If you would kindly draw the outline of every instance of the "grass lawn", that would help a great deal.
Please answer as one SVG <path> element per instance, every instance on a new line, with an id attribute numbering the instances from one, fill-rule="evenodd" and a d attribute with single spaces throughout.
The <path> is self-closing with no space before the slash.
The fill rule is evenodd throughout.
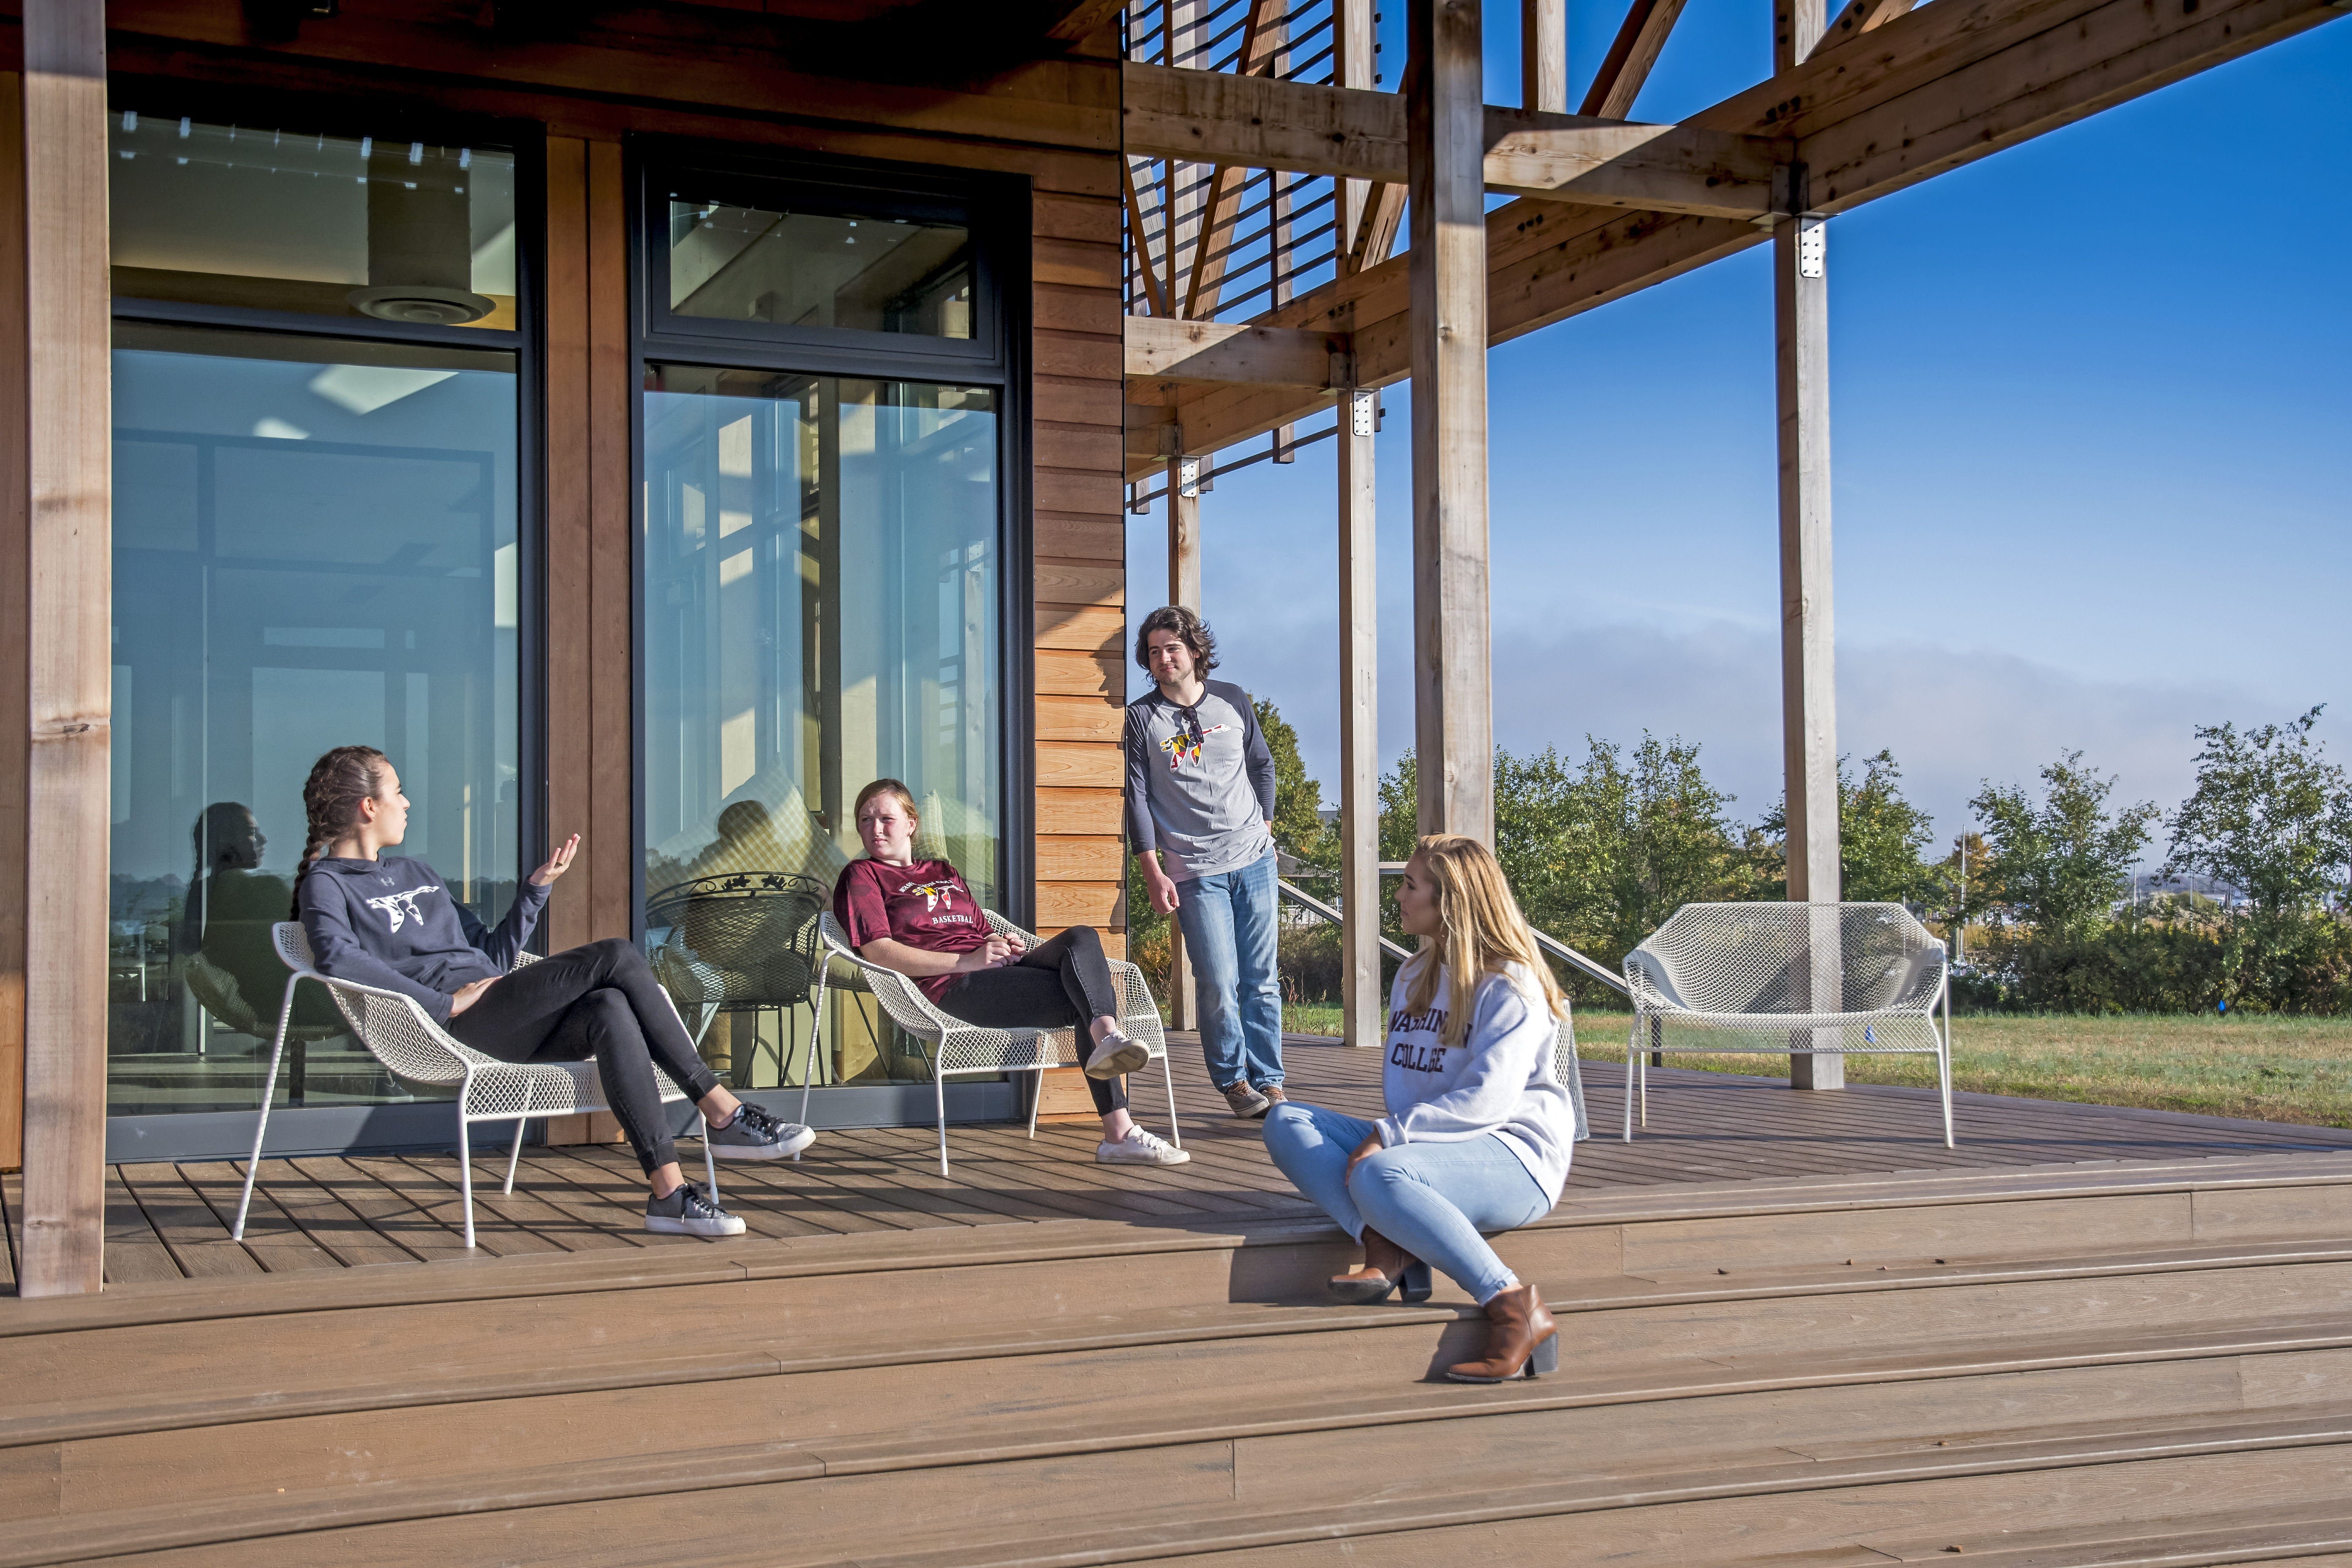
<path id="1" fill-rule="evenodd" d="M 2200 1016 L 1958 1016 L 1953 1019 L 1954 1089 L 2041 1099 L 2337 1127 L 2352 1127 L 2352 1019 Z M 1580 1052 L 1589 1063 L 1622 1063 L 1627 1016 L 1586 1009 L 1578 1016 Z M 1846 1058 L 1849 1082 L 1934 1086 L 1932 1058 Z M 1669 1055 L 1667 1066 L 1785 1078 L 1787 1057 Z M 1298 1032 L 1337 1034 L 1339 1025 L 1337 1006 L 1293 1006 L 1286 1009 L 1286 1027 Z"/>

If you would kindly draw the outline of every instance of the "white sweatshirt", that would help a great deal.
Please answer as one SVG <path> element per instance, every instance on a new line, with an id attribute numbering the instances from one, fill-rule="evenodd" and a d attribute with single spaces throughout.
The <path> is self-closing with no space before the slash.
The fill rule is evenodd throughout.
<path id="1" fill-rule="evenodd" d="M 1439 1041 L 1451 1003 L 1452 975 L 1442 974 L 1430 1010 L 1415 1016 L 1407 1010 L 1411 963 L 1402 969 L 1392 986 L 1383 1089 L 1389 1114 L 1376 1124 L 1384 1147 L 1413 1142 L 1465 1142 L 1492 1132 L 1501 1139 L 1555 1203 L 1569 1173 L 1573 1132 L 1572 1105 L 1553 1065 L 1558 1020 L 1544 1008 L 1534 977 L 1520 965 L 1484 976 L 1474 995 L 1471 1024 L 1461 1046 L 1447 1047 Z"/>

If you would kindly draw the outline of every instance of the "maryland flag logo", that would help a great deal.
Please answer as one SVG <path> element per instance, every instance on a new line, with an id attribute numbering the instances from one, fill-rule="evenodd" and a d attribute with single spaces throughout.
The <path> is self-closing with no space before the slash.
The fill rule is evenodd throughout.
<path id="1" fill-rule="evenodd" d="M 1177 771 L 1185 761 L 1199 763 L 1205 737 L 1227 730 L 1230 726 L 1220 723 L 1203 730 L 1194 729 L 1175 733 L 1159 741 L 1160 747 L 1170 754 L 1171 771 Z"/>
<path id="2" fill-rule="evenodd" d="M 938 882 L 901 884 L 900 894 L 919 894 L 925 897 L 927 913 L 937 910 L 943 902 L 951 907 L 953 889 L 952 884 Z"/>

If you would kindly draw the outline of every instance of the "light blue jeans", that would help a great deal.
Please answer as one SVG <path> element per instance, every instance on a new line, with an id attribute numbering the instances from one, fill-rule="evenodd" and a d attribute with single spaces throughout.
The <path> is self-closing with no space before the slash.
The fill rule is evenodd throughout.
<path id="1" fill-rule="evenodd" d="M 1263 1139 L 1277 1167 L 1354 1238 L 1368 1226 L 1407 1252 L 1453 1279 L 1482 1304 L 1518 1282 L 1482 1235 L 1509 1230 L 1544 1215 L 1553 1205 L 1517 1155 L 1494 1133 L 1464 1142 L 1411 1143 L 1380 1150 L 1363 1160 L 1350 1179 L 1344 1173 L 1350 1152 L 1377 1131 L 1371 1121 L 1296 1101 L 1276 1106 L 1264 1123 Z"/>
<path id="2" fill-rule="evenodd" d="M 1277 968 L 1278 905 L 1276 856 L 1270 853 L 1253 865 L 1179 883 L 1177 915 L 1194 976 L 1204 1057 L 1213 1083 L 1222 1090 L 1243 1079 L 1256 1085 L 1282 1083 L 1282 1004 Z"/>

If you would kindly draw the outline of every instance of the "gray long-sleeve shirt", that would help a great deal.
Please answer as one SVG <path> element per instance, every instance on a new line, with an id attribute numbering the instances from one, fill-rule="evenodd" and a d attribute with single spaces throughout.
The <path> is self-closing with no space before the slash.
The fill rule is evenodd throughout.
<path id="1" fill-rule="evenodd" d="M 1444 1047 L 1439 1039 L 1453 1000 L 1451 973 L 1442 975 L 1429 1010 L 1414 1015 L 1407 1009 L 1413 964 L 1406 964 L 1392 984 L 1383 1089 L 1388 1115 L 1376 1123 L 1384 1147 L 1412 1142 L 1466 1142 L 1493 1132 L 1517 1157 L 1538 1185 L 1557 1202 L 1570 1168 L 1574 1130 L 1573 1108 L 1553 1062 L 1558 1021 L 1541 1005 L 1532 974 L 1486 973 L 1474 991 L 1470 1026 L 1461 1046 Z"/>
<path id="2" fill-rule="evenodd" d="M 1275 766 L 1248 693 L 1231 682 L 1205 681 L 1201 700 L 1190 710 L 1169 700 L 1156 688 L 1128 706 L 1125 725 L 1127 808 L 1132 853 L 1156 850 L 1170 879 L 1181 882 L 1227 872 L 1256 863 L 1275 849 L 1268 824 L 1276 809 Z"/>

